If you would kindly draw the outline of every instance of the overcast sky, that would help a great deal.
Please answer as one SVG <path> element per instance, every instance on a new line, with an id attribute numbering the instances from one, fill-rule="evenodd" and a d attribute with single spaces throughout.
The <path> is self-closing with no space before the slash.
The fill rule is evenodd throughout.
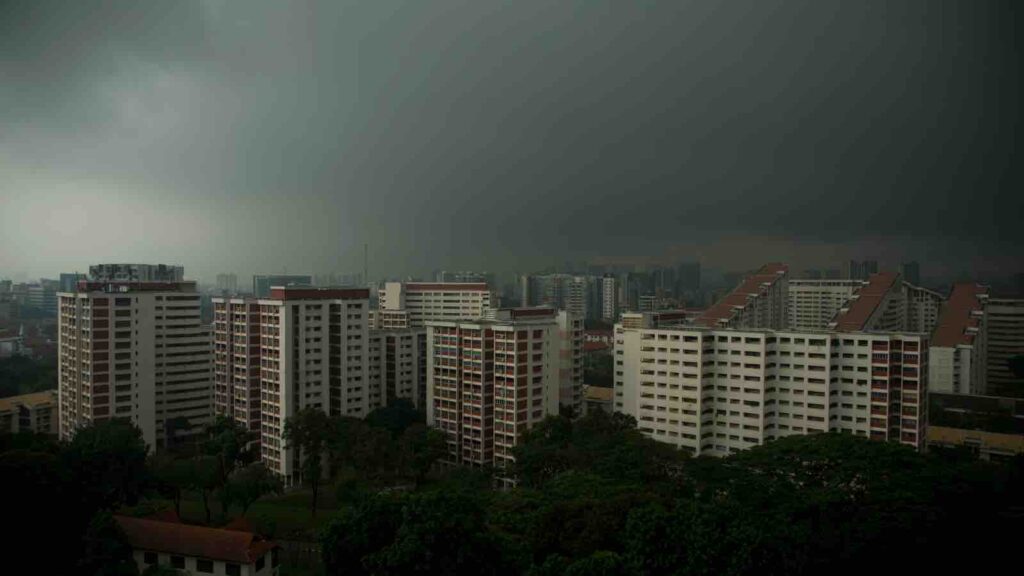
<path id="1" fill-rule="evenodd" d="M 1003 270 L 1020 265 L 1024 234 L 1024 161 L 1020 149 L 1020 2 L 663 1 L 658 2 L 430 0 L 345 2 L 0 0 L 0 275 L 52 276 L 103 261 L 184 263 L 188 276 L 211 279 L 216 272 L 355 272 L 362 268 L 362 244 L 370 244 L 371 276 L 420 274 L 435 268 L 529 269 L 573 259 L 702 259 L 707 266 L 741 269 L 767 259 L 792 261 L 795 266 L 836 264 L 847 256 L 920 260 L 933 270 Z"/>

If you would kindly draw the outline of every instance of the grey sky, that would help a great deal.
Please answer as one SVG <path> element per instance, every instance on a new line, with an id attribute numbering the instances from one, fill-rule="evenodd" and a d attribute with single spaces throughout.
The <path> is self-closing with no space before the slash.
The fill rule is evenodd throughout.
<path id="1" fill-rule="evenodd" d="M 854 255 L 894 262 L 912 256 L 939 270 L 1000 269 L 1020 264 L 1024 169 L 1019 147 L 1021 59 L 1015 33 L 1022 8 L 1013 2 L 742 2 L 456 1 L 278 2 L 274 1 L 68 2 L 0 0 L 0 271 L 53 276 L 100 261 L 154 261 L 185 264 L 190 276 L 209 278 L 216 273 L 358 271 L 364 242 L 370 243 L 373 274 L 421 273 L 436 267 L 527 269 L 572 259 L 701 257 L 713 265 L 743 267 L 767 258 L 822 265 Z"/>

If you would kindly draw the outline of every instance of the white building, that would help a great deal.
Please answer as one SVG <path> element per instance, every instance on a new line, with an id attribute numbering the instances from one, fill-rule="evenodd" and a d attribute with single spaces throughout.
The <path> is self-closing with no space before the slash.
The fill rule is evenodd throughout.
<path id="1" fill-rule="evenodd" d="M 427 380 L 426 374 L 427 328 L 405 328 L 403 329 L 374 329 L 369 332 L 370 344 L 371 377 L 372 386 L 380 391 L 381 405 L 387 405 L 396 399 L 407 399 L 417 408 L 425 408 Z"/>
<path id="2" fill-rule="evenodd" d="M 118 417 L 128 418 L 139 427 L 148 446 L 157 449 L 199 434 L 213 416 L 210 330 L 200 322 L 200 298 L 194 282 L 87 281 L 79 283 L 77 293 L 59 293 L 59 373 L 60 437 L 69 440 L 78 428 L 97 421 Z"/>
<path id="3" fill-rule="evenodd" d="M 841 308 L 865 282 L 857 279 L 790 279 L 788 283 L 787 304 L 788 302 L 787 328 L 793 330 L 824 330 Z"/>
<path id="4" fill-rule="evenodd" d="M 925 392 L 927 388 L 927 345 L 924 336 L 903 334 L 804 332 L 673 327 L 628 327 L 616 324 L 614 410 L 636 417 L 640 431 L 658 441 L 670 443 L 694 454 L 726 455 L 790 435 L 837 431 L 919 447 L 923 441 Z"/>
<path id="5" fill-rule="evenodd" d="M 286 420 L 306 408 L 313 408 L 331 415 L 363 417 L 382 403 L 381 392 L 370 378 L 371 369 L 368 314 L 369 296 L 366 288 L 318 288 L 290 286 L 270 288 L 270 298 L 258 298 L 261 402 L 260 413 L 262 459 L 269 469 L 280 475 L 288 486 L 301 481 L 298 452 L 285 443 L 283 435 Z"/>
<path id="6" fill-rule="evenodd" d="M 486 283 L 459 283 L 387 282 L 379 295 L 379 307 L 381 311 L 405 311 L 408 315 L 408 327 L 421 327 L 430 321 L 452 321 L 481 318 L 490 307 L 490 292 Z"/>
<path id="7" fill-rule="evenodd" d="M 499 469 L 507 467 L 513 461 L 512 450 L 524 432 L 546 417 L 559 412 L 559 390 L 560 329 L 555 310 L 545 308 L 521 308 L 496 311 L 494 320 L 452 322 L 436 321 L 428 322 L 427 370 L 427 423 L 446 433 L 449 451 L 447 462 L 479 467 L 492 465 Z"/>
<path id="8" fill-rule="evenodd" d="M 760 328 L 783 329 L 787 324 L 787 289 L 788 267 L 782 264 L 772 263 L 763 266 L 755 273 L 746 277 L 734 290 L 702 313 L 694 322 L 699 326 L 714 328 Z"/>
<path id="9" fill-rule="evenodd" d="M 601 320 L 608 322 L 618 322 L 618 291 L 616 278 L 612 275 L 605 275 L 600 279 L 601 293 Z"/>

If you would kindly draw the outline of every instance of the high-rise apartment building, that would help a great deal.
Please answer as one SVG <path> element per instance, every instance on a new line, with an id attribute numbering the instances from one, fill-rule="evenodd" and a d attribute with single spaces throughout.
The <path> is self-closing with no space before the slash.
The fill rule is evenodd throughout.
<path id="1" fill-rule="evenodd" d="M 261 315 L 258 300 L 250 297 L 214 297 L 213 302 L 214 311 L 213 326 L 214 368 L 214 410 L 216 415 L 228 417 L 258 437 L 261 433 L 262 390 L 261 383 Z"/>
<path id="2" fill-rule="evenodd" d="M 614 275 L 607 274 L 600 278 L 601 294 L 601 319 L 606 322 L 617 322 L 619 313 L 618 304 L 618 296 L 617 281 Z"/>
<path id="3" fill-rule="evenodd" d="M 371 354 L 368 319 L 369 295 L 366 288 L 337 289 L 290 286 L 272 288 L 269 297 L 256 299 L 259 310 L 260 424 L 261 431 L 260 448 L 263 462 L 290 486 L 301 480 L 299 453 L 285 442 L 283 435 L 286 420 L 308 407 L 333 415 L 363 417 L 382 403 L 381 392 L 370 378 Z"/>
<path id="4" fill-rule="evenodd" d="M 557 414 L 559 409 L 559 387 L 560 330 L 556 312 L 551 308 L 496 310 L 493 320 L 428 322 L 427 369 L 427 422 L 445 432 L 448 445 L 448 463 L 481 467 L 492 465 L 500 471 L 513 462 L 512 450 L 524 432 L 547 416 Z"/>
<path id="5" fill-rule="evenodd" d="M 840 432 L 921 447 L 925 421 L 924 404 L 927 387 L 927 340 L 918 334 L 844 333 L 695 328 L 682 326 L 629 328 L 619 323 L 615 331 L 615 410 L 636 417 L 640 431 L 656 440 L 670 443 L 694 454 L 727 455 L 789 435 Z"/>
<path id="6" fill-rule="evenodd" d="M 89 280 L 100 282 L 181 282 L 184 278 L 184 270 L 182 266 L 158 264 L 101 264 L 89 266 Z"/>
<path id="7" fill-rule="evenodd" d="M 781 329 L 786 327 L 788 268 L 785 264 L 771 263 L 763 266 L 755 273 L 746 277 L 733 291 L 702 313 L 695 321 L 698 326 L 721 328 L 764 328 Z"/>
<path id="8" fill-rule="evenodd" d="M 988 301 L 985 307 L 986 336 L 986 394 L 993 396 L 1014 396 L 1013 389 L 1020 390 L 1021 378 L 1013 373 L 1010 363 L 1011 358 L 1024 355 L 1024 299 L 999 297 L 993 296 Z"/>
<path id="9" fill-rule="evenodd" d="M 382 405 L 387 405 L 397 399 L 407 399 L 417 408 L 425 408 L 427 379 L 426 369 L 427 347 L 427 328 L 405 328 L 403 329 L 373 329 L 370 333 L 371 386 L 379 391 Z"/>
<path id="10" fill-rule="evenodd" d="M 842 307 L 863 284 L 862 280 L 842 279 L 837 280 L 815 279 L 790 279 L 788 283 L 787 304 L 787 328 L 793 330 L 825 330 Z"/>
<path id="11" fill-rule="evenodd" d="M 486 283 L 457 283 L 387 282 L 380 292 L 379 307 L 381 311 L 405 311 L 408 315 L 408 327 L 423 327 L 428 321 L 451 321 L 483 318 L 491 304 L 491 295 Z"/>
<path id="12" fill-rule="evenodd" d="M 292 286 L 273 288 L 269 298 L 214 298 L 215 412 L 229 417 L 258 434 L 263 460 L 289 483 L 298 482 L 298 458 L 282 441 L 284 422 L 304 407 L 313 407 L 331 415 L 361 417 L 397 398 L 404 398 L 421 407 L 426 393 L 426 330 L 422 328 L 375 328 L 369 316 L 380 311 L 370 311 L 367 288 L 321 288 Z"/>
<path id="13" fill-rule="evenodd" d="M 58 280 L 44 279 L 40 279 L 38 283 L 32 283 L 27 286 L 27 293 L 26 304 L 31 307 L 51 314 L 55 314 L 57 310 L 57 295 L 60 284 Z"/>
<path id="14" fill-rule="evenodd" d="M 58 292 L 73 292 L 77 290 L 78 281 L 87 279 L 86 274 L 72 273 L 61 273 L 59 276 L 59 281 Z"/>
<path id="15" fill-rule="evenodd" d="M 582 415 L 582 397 L 584 368 L 583 364 L 584 346 L 584 321 L 581 316 L 563 310 L 557 312 L 557 318 L 559 333 L 559 404 L 563 407 L 570 409 L 574 415 Z"/>
<path id="16" fill-rule="evenodd" d="M 139 428 L 148 446 L 157 449 L 188 440 L 210 422 L 213 413 L 210 332 L 200 321 L 200 297 L 192 281 L 155 282 L 134 280 L 104 281 L 80 281 L 76 293 L 59 293 L 59 409 L 61 439 L 70 439 L 78 428 L 97 421 L 113 418 L 128 418 Z"/>
<path id="17" fill-rule="evenodd" d="M 939 393 L 968 394 L 984 394 L 986 373 L 985 366 L 986 352 L 985 303 L 988 298 L 988 288 L 972 283 L 959 283 L 954 286 L 949 299 L 943 307 L 931 339 L 928 365 L 930 390 Z"/>
<path id="18" fill-rule="evenodd" d="M 232 273 L 224 273 L 216 275 L 216 291 L 223 293 L 234 294 L 238 292 L 238 283 L 237 275 Z"/>
<path id="19" fill-rule="evenodd" d="M 277 286 L 281 287 L 296 286 L 308 286 L 312 284 L 312 276 L 308 275 L 253 275 L 253 296 L 260 298 L 266 298 L 270 296 L 271 288 Z"/>

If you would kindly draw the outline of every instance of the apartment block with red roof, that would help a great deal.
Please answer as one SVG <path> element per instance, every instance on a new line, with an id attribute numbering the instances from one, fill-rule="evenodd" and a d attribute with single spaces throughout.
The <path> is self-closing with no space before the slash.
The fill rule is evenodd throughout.
<path id="1" fill-rule="evenodd" d="M 710 328 L 766 329 L 784 329 L 787 325 L 787 310 L 788 306 L 787 289 L 788 266 L 778 263 L 764 264 L 757 272 L 748 276 L 731 292 L 702 313 L 694 322 L 698 326 Z"/>
<path id="2" fill-rule="evenodd" d="M 949 298 L 942 308 L 930 345 L 929 380 L 931 391 L 943 393 L 968 394 L 982 394 L 985 388 L 986 360 L 985 304 L 988 298 L 988 288 L 974 283 L 959 283 L 954 285 Z"/>

